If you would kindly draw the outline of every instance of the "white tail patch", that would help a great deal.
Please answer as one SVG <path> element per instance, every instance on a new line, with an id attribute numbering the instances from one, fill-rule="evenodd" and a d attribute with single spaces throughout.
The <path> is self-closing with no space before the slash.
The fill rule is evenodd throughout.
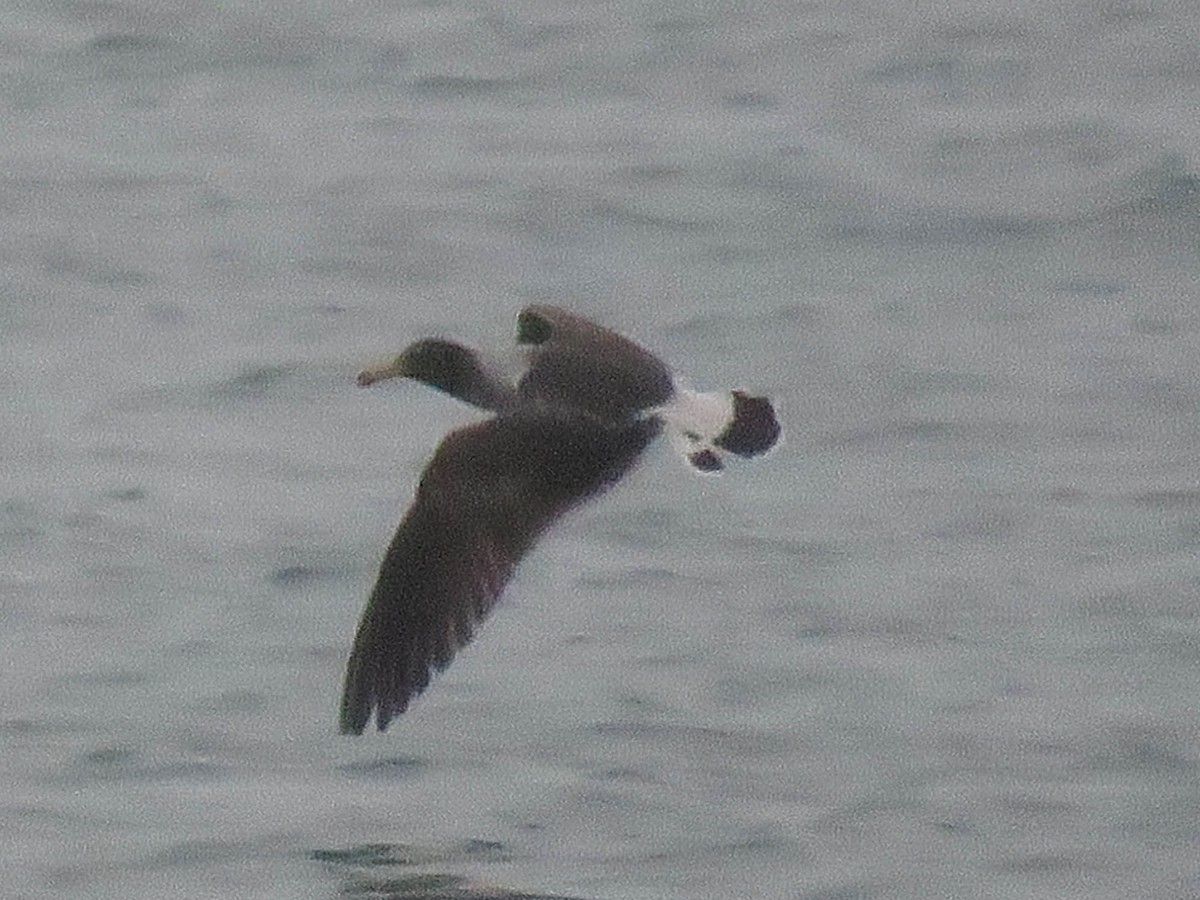
<path id="1" fill-rule="evenodd" d="M 696 392 L 678 386 L 670 401 L 654 411 L 666 423 L 668 436 L 672 444 L 696 471 L 708 474 L 718 474 L 724 466 L 725 450 L 717 444 L 717 439 L 730 426 L 734 411 L 733 397 L 730 393 Z"/>
<path id="2" fill-rule="evenodd" d="M 665 421 L 670 440 L 694 469 L 703 473 L 716 474 L 724 468 L 725 455 L 730 452 L 748 458 L 764 453 L 776 444 L 781 434 L 781 429 L 772 403 L 767 398 L 751 396 L 741 391 L 722 393 L 701 393 L 677 386 L 671 401 L 653 411 Z"/>

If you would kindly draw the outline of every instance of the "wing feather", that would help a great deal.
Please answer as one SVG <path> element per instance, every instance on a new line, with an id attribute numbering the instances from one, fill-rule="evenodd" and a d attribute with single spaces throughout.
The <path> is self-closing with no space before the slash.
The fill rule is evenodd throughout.
<path id="1" fill-rule="evenodd" d="M 655 419 L 641 420 L 622 427 L 608 426 L 586 415 L 551 409 L 522 410 L 453 432 L 445 438 L 423 474 L 414 502 L 401 522 L 384 557 L 376 583 L 360 621 L 346 670 L 339 729 L 348 734 L 361 734 L 373 716 L 382 731 L 427 687 L 433 674 L 445 668 L 497 602 L 520 561 L 541 533 L 568 509 L 614 484 L 633 464 L 660 427 Z"/>

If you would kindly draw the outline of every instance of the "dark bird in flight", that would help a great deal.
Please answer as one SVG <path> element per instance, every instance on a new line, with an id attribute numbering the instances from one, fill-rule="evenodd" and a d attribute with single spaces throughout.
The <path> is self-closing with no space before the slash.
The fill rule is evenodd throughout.
<path id="1" fill-rule="evenodd" d="M 447 434 L 422 474 L 414 500 L 391 541 L 358 628 L 346 670 L 340 717 L 340 732 L 360 735 L 373 717 L 382 731 L 428 686 L 433 673 L 444 669 L 496 603 L 518 564 L 541 534 L 565 512 L 612 487 L 635 463 L 659 432 L 666 430 L 697 471 L 720 472 L 726 452 L 750 458 L 774 446 L 781 432 L 771 401 L 742 392 L 700 393 L 685 389 L 660 360 L 628 338 L 555 306 L 526 307 L 517 318 L 517 342 L 526 352 L 527 369 L 514 385 L 495 372 L 473 350 L 444 339 L 420 339 L 387 365 L 361 372 L 357 382 L 364 386 L 396 376 L 416 379 L 495 415 L 491 418 Z"/>

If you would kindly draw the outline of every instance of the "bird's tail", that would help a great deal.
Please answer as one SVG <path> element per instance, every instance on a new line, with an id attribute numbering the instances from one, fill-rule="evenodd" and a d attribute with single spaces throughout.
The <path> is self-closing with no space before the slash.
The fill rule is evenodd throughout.
<path id="1" fill-rule="evenodd" d="M 678 387 L 670 401 L 655 412 L 667 423 L 670 438 L 691 465 L 700 472 L 716 474 L 723 469 L 725 453 L 731 453 L 743 457 L 752 457 L 764 453 L 776 444 L 781 434 L 781 428 L 771 401 L 736 390 L 724 393 L 711 392 L 703 393 Z"/>

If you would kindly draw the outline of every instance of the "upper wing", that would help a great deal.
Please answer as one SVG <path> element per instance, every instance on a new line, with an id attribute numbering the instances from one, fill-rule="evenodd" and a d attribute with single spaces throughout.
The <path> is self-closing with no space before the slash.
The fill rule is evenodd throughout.
<path id="1" fill-rule="evenodd" d="M 609 422 L 626 421 L 667 401 L 675 391 L 673 376 L 664 363 L 644 348 L 620 334 L 560 308 L 544 305 L 525 307 L 518 316 L 517 341 L 529 350 L 530 366 L 517 388 L 522 396 L 568 406 L 586 411 Z"/>
<path id="2" fill-rule="evenodd" d="M 499 598 L 517 564 L 544 529 L 569 508 L 607 488 L 626 472 L 659 429 L 656 420 L 641 420 L 619 428 L 605 426 L 593 418 L 561 410 L 525 409 L 453 432 L 445 438 L 424 473 L 413 504 L 393 536 L 359 625 L 346 672 L 340 719 L 341 732 L 361 734 L 374 713 L 380 731 L 426 688 L 433 673 L 446 667 Z"/>

